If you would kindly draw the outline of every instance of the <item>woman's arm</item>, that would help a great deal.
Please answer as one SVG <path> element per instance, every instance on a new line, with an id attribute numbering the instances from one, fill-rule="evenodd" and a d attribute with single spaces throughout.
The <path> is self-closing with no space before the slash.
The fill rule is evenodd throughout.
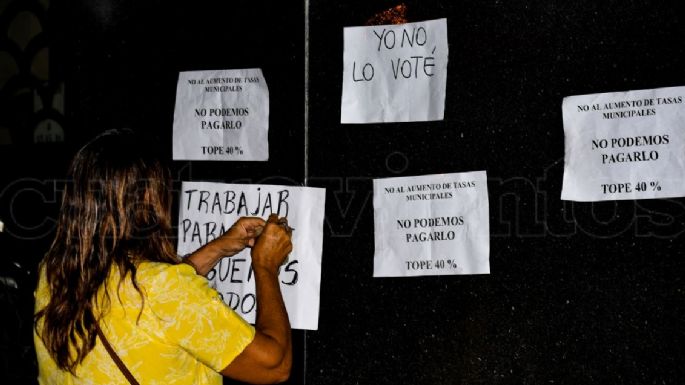
<path id="1" fill-rule="evenodd" d="M 226 376 L 242 381 L 261 384 L 282 382 L 288 379 L 292 364 L 292 354 L 291 331 L 287 313 L 282 297 L 278 280 L 278 269 L 292 249 L 291 233 L 287 226 L 280 226 L 277 215 L 271 215 L 268 220 L 262 234 L 257 240 L 252 249 L 252 260 L 255 279 L 257 303 L 256 332 L 254 340 L 221 373 Z"/>

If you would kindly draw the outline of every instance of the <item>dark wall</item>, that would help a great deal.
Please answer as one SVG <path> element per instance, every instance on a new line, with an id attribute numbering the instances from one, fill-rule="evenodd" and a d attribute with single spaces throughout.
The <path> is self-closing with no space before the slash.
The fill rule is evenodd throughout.
<path id="1" fill-rule="evenodd" d="M 303 65 L 304 37 L 303 4 L 264 4 L 248 1 L 172 3 L 162 1 L 99 1 L 84 1 L 67 9 L 69 22 L 66 56 L 74 59 L 67 84 L 72 87 L 68 106 L 73 113 L 73 123 L 79 136 L 106 127 L 128 126 L 155 135 L 161 148 L 171 160 L 172 126 L 178 71 L 222 69 L 261 68 L 268 86 L 270 99 L 269 126 L 270 153 L 268 162 L 170 162 L 176 181 L 189 180 L 293 185 L 303 183 L 304 111 L 304 76 Z M 302 331 L 295 331 L 294 338 L 295 362 L 290 384 L 303 383 Z"/>
<path id="2" fill-rule="evenodd" d="M 362 25 L 374 15 L 399 3 L 388 1 L 349 1 L 336 3 L 311 1 L 309 170 L 311 185 L 327 187 L 327 233 L 324 245 L 320 331 L 307 335 L 307 382 L 313 384 L 680 384 L 685 374 L 683 231 L 685 227 L 685 201 L 681 199 L 588 203 L 560 202 L 564 149 L 561 102 L 568 95 L 685 85 L 685 30 L 683 6 L 640 1 L 569 2 L 565 1 L 405 1 L 409 22 L 447 17 L 449 49 L 445 119 L 439 122 L 354 125 L 339 124 L 342 76 L 343 26 Z M 458 172 L 487 169 L 489 181 L 491 240 L 491 275 L 372 279 L 374 243 L 371 178 Z"/>
<path id="3" fill-rule="evenodd" d="M 319 331 L 294 332 L 296 358 L 291 384 L 679 384 L 685 375 L 685 298 L 683 246 L 685 200 L 675 199 L 588 203 L 561 202 L 560 198 L 563 163 L 562 98 L 567 95 L 684 85 L 685 81 L 684 6 L 642 1 L 567 2 L 559 1 L 405 1 L 409 22 L 447 17 L 450 52 L 444 122 L 349 125 L 339 124 L 342 77 L 342 27 L 363 24 L 375 14 L 399 3 L 387 1 L 309 1 L 309 113 L 305 132 L 304 2 L 195 1 L 182 3 L 155 1 L 101 1 L 52 2 L 49 15 L 52 75 L 65 82 L 65 144 L 32 145 L 28 139 L 0 147 L 0 215 L 11 231 L 2 235 L 3 273 L 15 273 L 6 262 L 20 259 L 28 276 L 47 246 L 59 196 L 58 184 L 75 149 L 104 128 L 130 126 L 153 134 L 169 160 L 176 83 L 178 71 L 262 67 L 270 90 L 270 160 L 266 162 L 170 162 L 177 179 L 253 183 L 304 184 L 327 188 Z M 489 178 L 491 245 L 491 275 L 372 279 L 373 243 L 372 178 L 486 170 Z M 2 292 L 23 320 L 4 319 L 1 350 L 6 380 L 31 383 L 35 368 L 22 357 L 30 357 L 30 283 L 21 292 Z M 15 327 L 25 339 L 9 341 Z"/>
<path id="4" fill-rule="evenodd" d="M 32 144 L 32 127 L 29 123 L 12 127 L 13 144 L 0 146 L 0 217 L 6 224 L 7 232 L 0 235 L 0 255 L 4 261 L 0 276 L 28 276 L 18 290 L 2 286 L 1 303 L 13 310 L 3 322 L 3 333 L 0 340 L 0 377 L 12 383 L 35 383 L 36 376 L 31 337 L 32 290 L 34 286 L 36 265 L 49 246 L 59 205 L 60 190 L 69 161 L 79 147 L 98 133 L 108 128 L 129 127 L 153 136 L 175 175 L 175 188 L 180 190 L 180 181 L 187 180 L 301 185 L 304 181 L 304 4 L 299 2 L 273 4 L 245 1 L 204 1 L 182 2 L 122 0 L 51 1 L 45 24 L 51 62 L 52 81 L 65 81 L 64 143 Z M 172 128 L 176 86 L 179 71 L 242 68 L 261 68 L 268 85 L 270 97 L 270 120 L 269 125 L 270 157 L 268 162 L 209 162 L 171 161 Z M 304 383 L 303 332 L 294 331 L 295 362 L 290 384 Z M 30 96 L 19 100 L 30 113 L 32 100 Z M 22 269 L 15 271 L 12 262 L 22 261 Z"/>

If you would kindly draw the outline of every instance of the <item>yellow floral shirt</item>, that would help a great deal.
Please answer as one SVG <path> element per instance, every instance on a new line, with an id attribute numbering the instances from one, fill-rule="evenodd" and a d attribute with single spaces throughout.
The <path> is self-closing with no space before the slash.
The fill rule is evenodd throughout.
<path id="1" fill-rule="evenodd" d="M 138 265 L 137 282 L 144 295 L 144 305 L 140 314 L 141 298 L 128 276 L 121 286 L 117 297 L 119 274 L 118 269 L 113 269 L 108 280 L 107 289 L 110 299 L 110 308 L 100 325 L 104 335 L 127 367 L 139 383 L 148 385 L 165 384 L 222 384 L 222 377 L 218 372 L 225 368 L 254 338 L 255 329 L 223 303 L 216 291 L 209 286 L 205 278 L 197 275 L 191 266 L 184 264 L 174 265 L 146 262 Z M 33 332 L 39 368 L 39 381 L 40 385 L 57 384 L 129 384 L 98 339 L 94 348 L 77 368 L 75 376 L 59 369 L 46 350 L 41 339 Z M 47 304 L 50 295 L 46 282 L 45 275 L 42 271 L 36 291 L 36 310 L 42 309 Z M 105 291 L 104 285 L 99 292 L 101 299 Z M 43 325 L 41 320 L 37 330 Z"/>

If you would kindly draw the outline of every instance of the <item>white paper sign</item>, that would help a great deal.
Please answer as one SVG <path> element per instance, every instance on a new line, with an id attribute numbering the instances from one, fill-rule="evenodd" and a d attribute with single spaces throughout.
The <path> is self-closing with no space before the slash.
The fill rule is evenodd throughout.
<path id="1" fill-rule="evenodd" d="M 344 54 L 343 87 L 341 113 L 341 123 L 404 122 L 442 120 L 444 116 L 444 109 L 448 56 L 447 30 L 446 19 L 396 25 L 386 25 L 366 27 L 349 27 L 344 29 Z"/>
<path id="2" fill-rule="evenodd" d="M 291 325 L 295 329 L 317 330 L 318 323 L 325 189 L 287 186 L 230 184 L 203 182 L 183 182 L 179 213 L 178 254 L 187 255 L 226 231 L 239 217 L 248 216 L 267 218 L 272 212 L 287 217 L 290 226 L 294 228 L 292 235 L 293 249 L 287 261 L 281 268 L 279 276 L 281 288 Z M 249 322 L 254 323 L 256 310 L 254 277 L 251 270 L 250 250 L 246 249 L 234 256 L 222 259 L 207 276 L 228 305 Z"/>
<path id="3" fill-rule="evenodd" d="M 268 133 L 269 97 L 267 85 L 260 69 L 242 69 L 236 70 L 197 71 L 181 72 L 178 79 L 173 128 L 173 160 L 214 160 L 263 161 L 268 160 Z"/>
<path id="4" fill-rule="evenodd" d="M 677 197 L 685 196 L 685 104 L 685 87 L 666 88 L 565 97 L 563 103 L 563 117 L 565 137 L 565 166 L 561 199 L 576 201 L 595 201 Z"/>
<path id="5" fill-rule="evenodd" d="M 374 277 L 474 274 L 489 274 L 489 213 L 486 171 L 379 179 L 374 180 L 375 253 L 374 260 Z"/>

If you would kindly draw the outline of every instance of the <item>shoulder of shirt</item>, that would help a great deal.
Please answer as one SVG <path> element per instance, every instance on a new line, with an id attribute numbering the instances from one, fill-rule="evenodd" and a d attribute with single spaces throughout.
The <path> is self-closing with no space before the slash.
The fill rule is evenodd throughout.
<path id="1" fill-rule="evenodd" d="M 154 290 L 171 291 L 183 288 L 196 287 L 194 288 L 204 289 L 209 287 L 207 279 L 197 274 L 193 267 L 185 263 L 173 264 L 158 262 L 143 262 L 138 267 L 136 275 L 136 281 L 147 289 L 145 290 Z"/>
<path id="2" fill-rule="evenodd" d="M 182 280 L 195 277 L 196 273 L 192 266 L 184 263 L 172 264 L 161 262 L 141 262 L 137 268 L 136 277 L 138 281 L 154 281 L 172 279 L 170 280 L 180 279 Z"/>

